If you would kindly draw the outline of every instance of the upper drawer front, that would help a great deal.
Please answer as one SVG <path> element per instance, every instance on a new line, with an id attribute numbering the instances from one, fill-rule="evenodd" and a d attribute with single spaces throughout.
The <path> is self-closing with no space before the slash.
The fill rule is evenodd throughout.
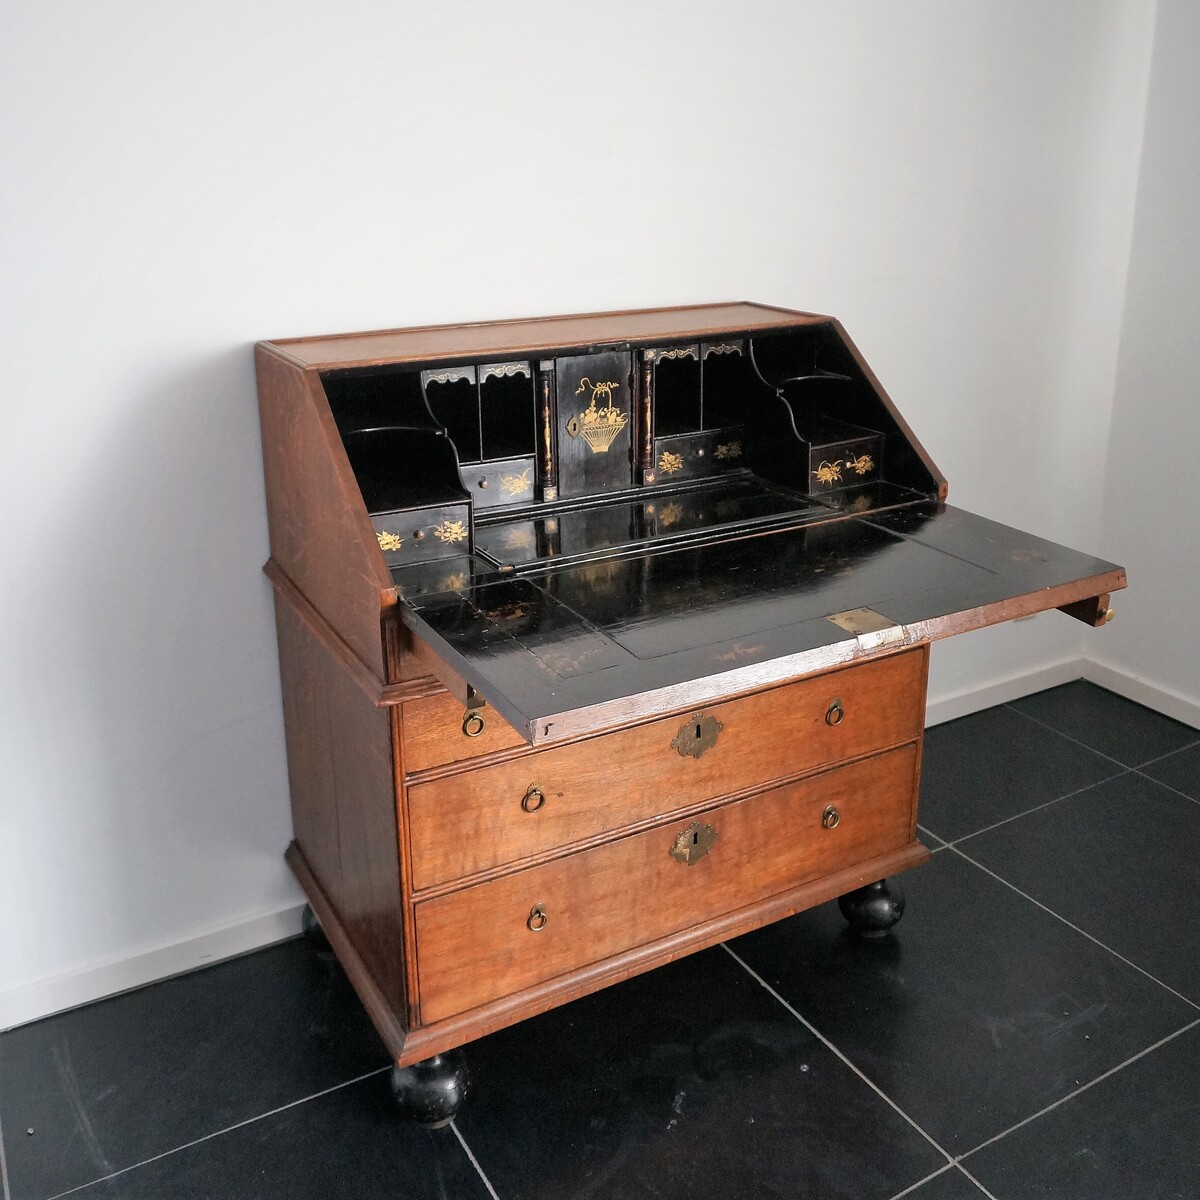
<path id="1" fill-rule="evenodd" d="M 422 1022 L 439 1020 L 698 924 L 911 842 L 918 750 L 913 745 L 706 811 L 695 821 L 685 819 L 416 905 L 416 929 Z M 671 854 L 681 840 L 708 839 L 710 829 L 717 835 L 709 851 L 689 866 Z M 822 818 L 831 805 L 838 811 L 837 825 L 827 829 Z"/>
<path id="2" fill-rule="evenodd" d="M 924 651 L 919 649 L 714 706 L 566 746 L 541 751 L 469 773 L 411 786 L 408 791 L 414 888 L 418 890 L 550 850 L 692 805 L 916 738 L 922 727 Z M 696 748 L 713 721 L 720 723 L 714 744 L 697 757 L 683 751 Z"/>
<path id="3" fill-rule="evenodd" d="M 466 731 L 478 728 L 477 720 L 464 728 L 466 710 L 460 701 L 447 692 L 405 702 L 403 707 L 404 767 L 408 773 L 526 744 L 520 734 L 491 708 L 486 706 L 478 710 L 478 717 L 482 722 L 482 729 L 472 736 Z"/>

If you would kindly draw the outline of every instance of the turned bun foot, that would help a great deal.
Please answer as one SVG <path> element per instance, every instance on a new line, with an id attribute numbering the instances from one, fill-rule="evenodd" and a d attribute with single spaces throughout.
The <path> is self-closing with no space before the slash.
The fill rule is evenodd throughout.
<path id="1" fill-rule="evenodd" d="M 457 1113 L 470 1091 L 470 1076 L 461 1050 L 453 1050 L 405 1067 L 394 1067 L 391 1076 L 392 1094 L 402 1115 L 420 1125 L 430 1128 L 438 1128 L 448 1123 Z"/>
<path id="2" fill-rule="evenodd" d="M 309 904 L 305 904 L 302 915 L 302 929 L 304 937 L 319 953 L 332 953 L 332 948 L 324 931 Z"/>
<path id="3" fill-rule="evenodd" d="M 853 930 L 860 936 L 866 938 L 883 938 L 898 923 L 904 913 L 905 901 L 902 893 L 894 884 L 889 886 L 888 880 L 880 880 L 839 897 L 839 908 Z"/>

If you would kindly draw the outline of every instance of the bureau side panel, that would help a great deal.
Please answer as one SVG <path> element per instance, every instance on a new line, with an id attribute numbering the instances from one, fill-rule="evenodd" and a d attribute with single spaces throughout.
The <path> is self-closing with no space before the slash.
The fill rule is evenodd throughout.
<path id="1" fill-rule="evenodd" d="M 919 460 L 932 477 L 936 487 L 938 500 L 944 502 L 948 494 L 948 483 L 937 467 L 929 453 L 916 437 L 911 428 L 839 321 L 835 319 L 831 321 L 839 336 L 898 428 L 907 445 L 903 447 L 903 453 L 912 455 Z"/>
<path id="2" fill-rule="evenodd" d="M 272 558 L 327 623 L 377 677 L 384 677 L 381 609 L 395 603 L 394 589 L 318 379 L 260 347 L 255 353 Z"/>
<path id="3" fill-rule="evenodd" d="M 276 592 L 276 613 L 295 842 L 374 984 L 396 1016 L 406 1021 L 403 961 L 404 925 L 398 858 L 398 839 L 390 711 L 374 704 L 354 679 L 296 614 L 286 597 Z"/>

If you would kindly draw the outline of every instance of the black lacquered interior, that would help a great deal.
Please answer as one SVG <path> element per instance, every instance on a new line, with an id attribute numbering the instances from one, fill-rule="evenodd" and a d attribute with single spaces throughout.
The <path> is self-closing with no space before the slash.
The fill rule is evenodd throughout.
<path id="1" fill-rule="evenodd" d="M 384 366 L 334 371 L 324 379 L 329 402 L 404 607 L 402 616 L 451 668 L 534 742 L 603 727 L 622 700 L 687 704 L 694 684 L 700 697 L 772 682 L 852 659 L 864 649 L 831 615 L 869 608 L 901 644 L 954 632 L 947 620 L 1115 570 L 1112 565 L 940 505 L 940 479 L 834 321 L 819 320 L 762 333 L 733 332 L 718 341 L 568 347 L 536 358 Z"/>

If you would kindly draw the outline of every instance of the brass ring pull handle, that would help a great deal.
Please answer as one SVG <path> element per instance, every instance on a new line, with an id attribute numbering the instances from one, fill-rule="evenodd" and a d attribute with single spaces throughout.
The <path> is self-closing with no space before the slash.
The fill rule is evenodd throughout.
<path id="1" fill-rule="evenodd" d="M 825 715 L 825 721 L 828 726 L 838 726 L 843 720 L 846 713 L 840 698 L 834 698 L 830 703 Z"/>
<path id="2" fill-rule="evenodd" d="M 465 736 L 473 738 L 482 734 L 485 727 L 484 719 L 481 713 L 476 710 L 467 710 L 462 723 L 462 731 Z"/>
<path id="3" fill-rule="evenodd" d="M 535 932 L 541 931 L 548 924 L 548 915 L 539 903 L 531 909 L 526 923 L 529 930 Z"/>
<path id="4" fill-rule="evenodd" d="M 535 813 L 541 809 L 545 803 L 546 797 L 538 783 L 531 783 L 521 801 L 521 808 L 528 813 Z"/>
<path id="5" fill-rule="evenodd" d="M 830 830 L 835 829 L 840 823 L 840 814 L 837 808 L 832 805 L 828 805 L 825 809 L 822 815 L 822 824 L 825 829 Z"/>

